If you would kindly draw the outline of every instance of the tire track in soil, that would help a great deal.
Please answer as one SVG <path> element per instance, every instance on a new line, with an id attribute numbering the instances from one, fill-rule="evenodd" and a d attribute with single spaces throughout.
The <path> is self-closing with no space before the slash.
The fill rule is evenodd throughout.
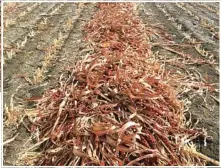
<path id="1" fill-rule="evenodd" d="M 192 103 L 189 110 L 192 114 L 192 118 L 195 122 L 197 118 L 201 119 L 197 126 L 201 128 L 206 128 L 209 135 L 213 137 L 213 143 L 208 143 L 206 147 L 199 143 L 199 148 L 201 152 L 205 154 L 214 159 L 219 160 L 219 138 L 218 134 L 219 130 L 219 104 L 215 100 L 208 96 L 207 100 L 207 104 L 208 108 L 205 109 L 203 99 L 198 96 L 192 99 L 191 98 Z M 182 41 L 183 37 L 182 33 L 178 31 L 174 24 L 167 20 L 162 11 L 159 10 L 155 5 L 155 3 L 144 3 L 139 6 L 144 6 L 139 9 L 139 13 L 144 23 L 150 26 L 158 23 L 163 26 L 166 32 L 172 36 L 174 40 L 179 43 Z M 211 78 L 209 82 L 214 82 L 219 83 L 219 75 L 215 73 L 213 67 L 206 65 L 189 65 L 185 67 L 188 71 L 193 72 L 196 70 L 200 72 L 204 77 L 207 73 Z M 169 58 L 175 58 L 178 56 L 164 49 L 157 47 L 153 47 L 153 51 L 159 51 L 159 54 L 165 56 Z M 198 54 L 194 48 L 187 49 L 183 48 L 184 52 L 193 56 L 197 58 L 203 57 Z M 174 70 L 184 73 L 183 69 L 176 67 L 170 65 L 166 63 L 166 69 L 171 71 Z M 154 38 L 152 42 L 157 43 L 162 43 L 161 39 Z M 172 17 L 173 16 L 179 14 L 179 9 L 173 13 Z M 218 97 L 218 94 L 215 94 L 215 97 Z M 177 49 L 180 50 L 180 48 Z M 163 64 L 163 59 L 162 62 Z M 188 99 L 188 94 L 187 97 Z"/>
<path id="2" fill-rule="evenodd" d="M 17 26 L 10 26 L 4 33 L 4 46 L 11 47 L 9 48 L 14 48 L 16 47 L 16 43 L 23 40 L 22 37 L 27 34 L 30 30 L 37 30 L 37 26 L 36 25 L 42 21 L 44 17 L 42 17 L 38 14 L 41 13 L 49 13 L 58 5 L 60 4 L 56 3 L 49 3 L 47 4 L 43 3 L 41 7 L 40 5 L 39 8 L 34 11 L 29 15 L 27 20 L 24 20 L 24 19 L 15 24 Z"/>
<path id="3" fill-rule="evenodd" d="M 53 28 L 38 34 L 34 39 L 27 44 L 22 53 L 18 54 L 18 58 L 22 59 L 14 59 L 13 63 L 8 65 L 5 69 L 4 77 L 4 81 L 9 81 L 4 82 L 4 103 L 8 104 L 11 96 L 15 91 L 20 84 L 24 85 L 19 90 L 16 95 L 17 98 L 26 98 L 33 95 L 42 94 L 44 91 L 45 85 L 38 84 L 40 85 L 31 86 L 27 84 L 21 79 L 16 77 L 17 74 L 25 74 L 25 73 L 29 76 L 33 75 L 33 73 L 39 65 L 33 65 L 39 62 L 39 64 L 41 63 L 45 55 L 45 54 L 39 55 L 39 52 L 43 52 L 35 49 L 37 42 L 40 42 L 43 48 L 47 47 L 51 40 L 59 35 L 59 31 L 62 27 L 64 22 L 70 17 L 74 17 L 75 13 L 72 11 L 76 9 L 76 4 L 72 3 L 70 6 L 70 3 L 66 3 L 59 11 L 60 15 L 56 15 L 51 18 L 49 22 L 54 23 L 55 26 L 51 27 Z M 29 141 L 24 148 L 24 143 L 28 140 L 29 134 L 24 127 L 25 126 L 20 125 L 18 130 L 10 127 L 4 128 L 4 139 L 8 139 L 18 132 L 20 133 L 18 137 L 13 141 L 13 145 L 11 146 L 4 147 L 4 163 L 8 165 L 19 165 L 18 157 L 18 153 L 22 151 L 22 149 L 26 148 L 32 144 Z M 29 52 L 29 54 L 24 55 L 25 52 Z M 5 83 L 8 85 L 5 87 Z"/>

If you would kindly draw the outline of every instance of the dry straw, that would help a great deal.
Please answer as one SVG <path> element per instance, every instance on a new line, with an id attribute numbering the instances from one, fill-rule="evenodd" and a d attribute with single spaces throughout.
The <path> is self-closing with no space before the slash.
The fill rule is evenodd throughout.
<path id="1" fill-rule="evenodd" d="M 31 116 L 33 123 L 31 129 L 36 136 L 38 141 L 35 145 L 28 149 L 23 158 L 26 164 L 58 166 L 65 165 L 78 165 L 87 166 L 91 165 L 114 166 L 120 165 L 135 166 L 154 165 L 154 166 L 177 165 L 187 166 L 192 165 L 204 165 L 208 162 L 218 165 L 219 163 L 196 151 L 194 140 L 199 139 L 206 139 L 207 135 L 204 129 L 195 129 L 185 127 L 183 106 L 178 99 L 173 87 L 170 84 L 175 81 L 174 76 L 171 76 L 154 58 L 151 52 L 151 46 L 148 42 L 148 37 L 147 32 L 141 21 L 134 13 L 135 4 L 129 3 L 97 3 L 98 9 L 89 23 L 84 27 L 87 33 L 86 40 L 90 42 L 94 48 L 95 53 L 87 57 L 83 60 L 77 63 L 66 82 L 60 81 L 61 85 L 60 88 L 47 91 L 38 103 L 37 111 L 39 111 L 37 116 L 33 115 Z M 30 152 L 37 148 L 39 149 L 34 152 Z"/>

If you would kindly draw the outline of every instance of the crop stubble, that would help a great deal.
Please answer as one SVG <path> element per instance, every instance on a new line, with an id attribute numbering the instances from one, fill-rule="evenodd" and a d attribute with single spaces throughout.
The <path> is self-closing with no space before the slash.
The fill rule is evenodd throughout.
<path id="1" fill-rule="evenodd" d="M 4 76 L 4 103 L 9 106 L 11 97 L 14 93 L 16 107 L 22 108 L 34 105 L 31 103 L 25 103 L 24 99 L 41 96 L 44 90 L 49 87 L 55 87 L 55 82 L 61 73 L 62 68 L 66 69 L 70 68 L 66 65 L 71 65 L 72 59 L 76 59 L 76 56 L 93 51 L 93 50 L 82 42 L 83 36 L 81 30 L 78 28 L 82 28 L 82 24 L 89 21 L 94 6 L 90 4 L 85 7 L 81 12 L 79 16 L 75 21 L 71 22 L 73 25 L 72 29 L 62 34 L 67 35 L 62 44 L 57 50 L 51 60 L 47 70 L 44 75 L 47 78 L 42 78 L 41 82 L 32 83 L 32 77 L 36 74 L 37 68 L 42 67 L 42 63 L 45 59 L 47 53 L 46 49 L 54 43 L 54 39 L 59 39 L 59 30 L 61 30 L 68 19 L 72 15 L 78 15 L 74 9 L 83 7 L 74 5 L 69 6 L 65 5 L 59 9 L 58 14 L 46 16 L 57 4 L 49 4 L 43 3 L 33 10 L 36 12 L 30 12 L 30 14 L 36 17 L 23 16 L 24 18 L 18 21 L 22 28 L 18 26 L 5 27 L 4 38 L 6 42 L 4 47 L 10 51 L 14 49 L 16 52 L 11 59 L 5 59 Z M 218 110 L 219 104 L 211 97 L 207 96 L 206 105 L 201 103 L 203 100 L 201 96 L 192 94 L 196 97 L 187 99 L 192 101 L 190 108 L 194 118 L 201 118 L 199 126 L 209 129 L 209 133 L 214 139 L 212 145 L 208 144 L 207 148 L 201 146 L 203 152 L 213 158 L 218 159 L 219 154 L 218 151 L 219 144 L 218 139 L 218 132 L 219 128 L 218 119 Z M 184 37 L 181 31 L 176 29 L 176 24 L 166 20 L 162 12 L 158 9 L 156 4 L 152 3 L 148 3 L 146 4 L 140 4 L 138 9 L 143 22 L 149 25 L 159 23 L 157 22 L 167 23 L 162 25 L 168 34 L 178 35 L 172 38 L 176 41 L 181 41 Z M 14 141 L 5 148 L 5 162 L 11 164 L 20 164 L 16 162 L 18 157 L 17 153 L 20 151 L 19 147 L 17 152 L 13 152 L 15 145 L 19 145 L 22 149 L 22 146 L 27 139 L 29 133 L 21 133 Z M 210 82 L 218 83 L 218 75 L 213 66 L 205 65 L 186 65 L 185 68 L 195 75 L 194 70 L 196 69 L 204 76 L 209 75 Z M 208 30 L 203 31 L 204 27 L 201 27 L 200 36 L 195 35 L 196 40 L 207 42 L 211 47 L 207 49 L 213 53 L 217 63 L 218 61 L 218 40 L 210 37 L 208 37 Z M 162 49 L 162 46 L 157 46 L 153 49 L 159 52 L 159 60 L 163 56 L 170 58 L 178 57 L 174 53 L 168 52 L 168 50 Z M 36 35 L 28 39 L 23 48 L 19 49 L 16 48 L 17 44 L 15 43 L 21 44 L 30 31 L 36 31 Z M 192 46 L 191 48 L 183 48 L 183 51 L 190 54 L 194 57 L 198 58 L 202 58 L 202 55 L 199 55 Z M 7 126 L 4 130 L 4 138 L 5 140 L 12 136 L 12 127 Z M 172 16 L 178 16 L 178 8 L 173 4 L 167 4 L 167 9 L 176 8 L 172 14 Z M 47 24 L 39 27 L 39 23 L 45 20 L 42 18 L 48 18 Z M 188 19 L 181 19 L 177 21 L 181 24 L 186 20 L 193 20 L 185 15 Z M 166 63 L 166 67 L 173 70 L 175 68 L 169 64 L 171 63 Z M 25 27 L 32 17 L 33 23 L 26 28 Z M 20 125 L 18 131 L 19 132 L 25 131 L 24 127 Z M 155 43 L 161 42 L 160 38 L 153 41 Z M 184 29 L 184 32 L 192 32 L 193 29 L 188 30 Z M 217 97 L 219 93 L 216 93 L 212 96 Z M 40 15 L 43 10 L 46 15 Z M 181 69 L 178 69 L 183 73 L 187 73 Z M 202 39 L 197 39 L 199 37 L 206 37 Z M 189 27 L 186 23 L 182 25 Z M 15 35 L 11 36 L 11 31 Z M 14 131 L 15 136 L 18 132 Z M 210 14 L 209 17 L 215 17 Z M 165 58 L 161 61 L 164 63 Z M 87 10 L 88 14 L 84 14 Z M 20 29 L 23 33 L 19 33 Z M 14 39 L 12 41 L 6 39 Z M 218 24 L 215 19 L 215 24 Z M 176 65 L 175 70 L 177 71 L 177 67 Z M 18 85 L 21 88 L 17 89 Z M 30 19 L 23 19 L 26 17 Z M 24 35 L 19 35 L 24 33 Z M 79 39 L 79 44 L 77 44 Z"/>
<path id="2" fill-rule="evenodd" d="M 11 27 L 5 28 L 4 35 L 5 33 L 4 39 L 5 43 L 4 50 L 5 54 L 4 79 L 4 103 L 9 106 L 12 95 L 16 92 L 17 103 L 18 102 L 24 103 L 23 99 L 35 96 L 41 96 L 43 92 L 48 87 L 55 87 L 54 77 L 57 80 L 63 70 L 72 64 L 79 52 L 79 51 L 88 52 L 83 50 L 84 43 L 82 41 L 83 37 L 83 33 L 80 28 L 90 19 L 94 4 L 90 4 L 86 7 L 75 4 L 49 3 L 43 3 L 39 8 L 43 10 L 33 12 L 39 14 L 34 17 L 26 16 L 26 20 L 31 19 L 35 22 L 32 24 L 28 24 L 28 22 L 21 22 L 22 25 L 26 25 L 27 29 L 24 27 L 20 33 L 20 25 L 17 29 L 17 24 Z M 36 73 L 37 68 L 42 66 L 42 64 L 47 54 L 45 49 L 53 45 L 55 39 L 58 39 L 60 30 L 63 30 L 62 34 L 65 38 L 63 41 L 63 47 L 58 50 L 54 58 L 49 65 L 47 75 L 46 73 L 47 79 L 40 83 L 35 85 L 30 85 L 28 78 L 33 78 Z M 18 128 L 19 136 L 15 139 L 14 144 L 5 146 L 5 163 L 10 165 L 19 164 L 18 157 L 19 159 L 19 153 L 23 147 L 27 147 L 30 143 L 25 144 L 28 139 L 29 134 L 22 126 Z M 35 31 L 35 35 L 27 40 L 27 42 L 21 51 L 16 48 L 17 41 L 21 42 L 31 31 Z M 16 128 L 9 126 L 4 129 L 4 139 L 10 138 L 17 134 Z M 48 30 L 38 29 L 38 24 L 45 20 L 43 19 L 48 17 L 48 21 L 45 27 Z M 8 58 L 6 52 L 9 52 L 14 49 L 17 53 L 14 54 L 12 58 Z M 60 5 L 65 5 L 63 8 L 58 10 L 56 14 L 49 14 Z M 26 3 L 17 3 L 18 6 L 27 6 Z M 15 31 L 15 35 L 11 37 L 11 32 Z M 22 85 L 20 89 L 16 91 L 17 87 Z M 9 39 L 14 39 L 12 44 Z M 56 67 L 52 65 L 56 63 Z M 30 107 L 30 104 L 25 103 Z M 29 6 L 32 6 L 31 2 Z M 24 33 L 24 36 L 20 35 Z M 6 16 L 5 20 L 7 20 Z"/>
<path id="3" fill-rule="evenodd" d="M 177 17 L 188 22 L 191 27 L 196 23 L 195 27 L 199 27 L 203 30 L 199 33 L 198 31 L 194 32 L 187 26 L 180 30 L 177 27 L 178 24 L 184 24 L 181 22 L 173 22 L 167 18 L 164 14 L 155 3 L 147 3 L 141 10 L 141 15 L 144 20 L 148 25 L 155 24 L 160 24 L 166 32 L 172 35 L 175 42 L 180 43 L 183 41 L 191 44 L 191 40 L 185 39 L 185 35 L 182 33 L 187 33 L 199 41 L 203 41 L 202 47 L 214 56 L 210 59 L 215 61 L 217 64 L 219 61 L 219 40 L 215 38 L 208 34 L 208 30 L 201 25 L 201 22 L 196 20 L 194 16 L 198 16 L 199 18 L 208 19 L 206 15 L 200 11 L 193 10 L 192 3 L 165 3 L 165 9 L 168 9 L 168 6 L 172 6 L 183 5 L 186 7 L 185 10 L 178 12 L 180 9 L 176 8 L 173 12 L 168 12 L 176 19 Z M 200 148 L 203 153 L 209 153 L 210 156 L 214 158 L 219 159 L 219 134 L 218 136 L 219 128 L 219 103 L 212 97 L 219 99 L 218 92 L 209 93 L 205 102 L 201 96 L 190 96 L 192 92 L 188 92 L 182 96 L 189 98 L 188 99 L 191 103 L 189 109 L 193 116 L 193 120 L 200 119 L 198 125 L 207 129 L 209 133 L 214 139 L 212 144 L 210 144 L 206 147 L 200 144 Z M 176 70 L 185 74 L 195 76 L 197 82 L 203 80 L 196 76 L 197 74 L 201 76 L 211 83 L 215 83 L 217 84 L 216 88 L 218 88 L 219 78 L 219 70 L 218 72 L 219 65 L 197 64 L 187 65 L 183 67 L 180 63 L 181 61 L 176 64 L 172 66 L 174 62 L 167 62 L 165 60 L 173 59 L 179 57 L 179 55 L 175 55 L 167 50 L 157 47 L 152 50 L 159 51 L 159 59 L 161 59 L 163 64 L 165 62 L 167 68 Z M 193 45 L 190 47 L 183 47 L 181 45 L 177 47 L 176 46 L 172 47 L 189 54 L 194 58 L 200 58 L 209 60 L 208 56 L 203 57 L 202 55 L 197 52 Z M 218 15 L 213 15 L 214 19 L 209 20 L 215 24 L 209 25 L 216 27 L 216 32 L 219 33 L 218 22 Z M 158 39 L 154 39 L 154 43 L 163 43 L 159 37 Z M 196 14 L 192 17 L 188 15 L 188 11 L 192 11 Z M 152 19 L 148 19 L 147 14 L 153 14 Z M 199 4 L 195 2 L 194 6 L 199 6 Z M 219 11 L 218 6 L 215 10 Z M 193 36 L 197 33 L 197 37 Z M 213 97 L 208 96 L 211 94 Z M 200 39 L 196 38 L 200 36 Z M 211 44 L 210 41 L 214 41 Z M 204 10 L 204 12 L 209 12 L 207 11 Z M 205 92 L 204 95 L 205 98 Z"/>

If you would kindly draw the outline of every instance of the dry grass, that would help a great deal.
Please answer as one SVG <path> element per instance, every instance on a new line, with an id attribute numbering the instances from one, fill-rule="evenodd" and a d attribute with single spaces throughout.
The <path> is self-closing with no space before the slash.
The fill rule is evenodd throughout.
<path id="1" fill-rule="evenodd" d="M 177 98 L 177 93 L 172 85 L 179 85 L 181 91 L 186 93 L 192 91 L 193 94 L 201 94 L 209 90 L 214 90 L 213 85 L 202 82 L 195 82 L 195 79 L 180 75 L 175 76 L 166 71 L 163 65 L 155 57 L 151 52 L 151 46 L 147 40 L 149 35 L 144 32 L 145 27 L 139 19 L 134 14 L 135 6 L 129 3 L 119 4 L 106 4 L 100 3 L 98 6 L 99 10 L 95 13 L 94 18 L 86 26 L 87 35 L 86 39 L 91 43 L 96 53 L 86 57 L 74 67 L 69 78 L 65 81 L 61 77 L 60 88 L 47 91 L 39 102 L 38 107 L 33 114 L 39 109 L 38 116 L 31 115 L 33 125 L 31 129 L 39 141 L 22 155 L 29 165 L 113 165 L 137 165 L 141 166 L 148 165 L 155 165 L 159 166 L 168 165 L 204 165 L 208 162 L 218 165 L 219 163 L 197 152 L 194 143 L 194 139 L 203 138 L 205 142 L 208 137 L 204 129 L 197 129 L 191 126 L 190 122 L 185 121 L 184 112 L 184 105 Z M 206 63 L 199 60 L 193 60 L 187 55 L 176 50 L 166 47 L 166 49 L 176 53 L 182 57 L 184 63 Z M 30 152 L 40 146 L 41 153 Z M 39 70 L 38 76 L 42 81 L 43 71 Z M 45 68 L 49 63 L 51 58 L 44 61 Z M 57 47 L 57 41 L 53 44 Z M 187 105 L 189 101 L 183 102 Z M 199 76 L 196 76 L 198 81 Z"/>

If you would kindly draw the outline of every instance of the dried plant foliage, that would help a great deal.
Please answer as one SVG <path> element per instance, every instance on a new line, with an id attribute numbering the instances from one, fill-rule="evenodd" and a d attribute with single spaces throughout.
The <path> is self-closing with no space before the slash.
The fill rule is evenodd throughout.
<path id="1" fill-rule="evenodd" d="M 99 10 L 95 14 L 93 18 L 87 25 L 85 29 L 87 33 L 86 40 L 92 43 L 95 50 L 94 54 L 77 63 L 66 82 L 61 78 L 61 84 L 60 88 L 47 91 L 39 102 L 37 109 L 39 112 L 37 116 L 31 116 L 33 124 L 31 129 L 36 136 L 38 140 L 37 144 L 31 148 L 27 150 L 29 160 L 26 159 L 27 164 L 42 165 L 46 166 L 77 165 L 87 166 L 91 165 L 110 166 L 124 165 L 131 166 L 137 166 L 152 165 L 157 166 L 180 165 L 184 166 L 193 165 L 205 165 L 208 161 L 217 164 L 219 163 L 197 152 L 194 143 L 197 138 L 202 138 L 206 139 L 207 135 L 204 129 L 189 128 L 185 127 L 183 109 L 183 105 L 177 98 L 177 94 L 171 84 L 175 80 L 152 56 L 151 49 L 145 29 L 138 17 L 134 14 L 135 4 L 129 3 L 99 3 L 97 6 Z M 40 153 L 33 159 L 29 151 L 34 149 L 39 146 Z"/>

